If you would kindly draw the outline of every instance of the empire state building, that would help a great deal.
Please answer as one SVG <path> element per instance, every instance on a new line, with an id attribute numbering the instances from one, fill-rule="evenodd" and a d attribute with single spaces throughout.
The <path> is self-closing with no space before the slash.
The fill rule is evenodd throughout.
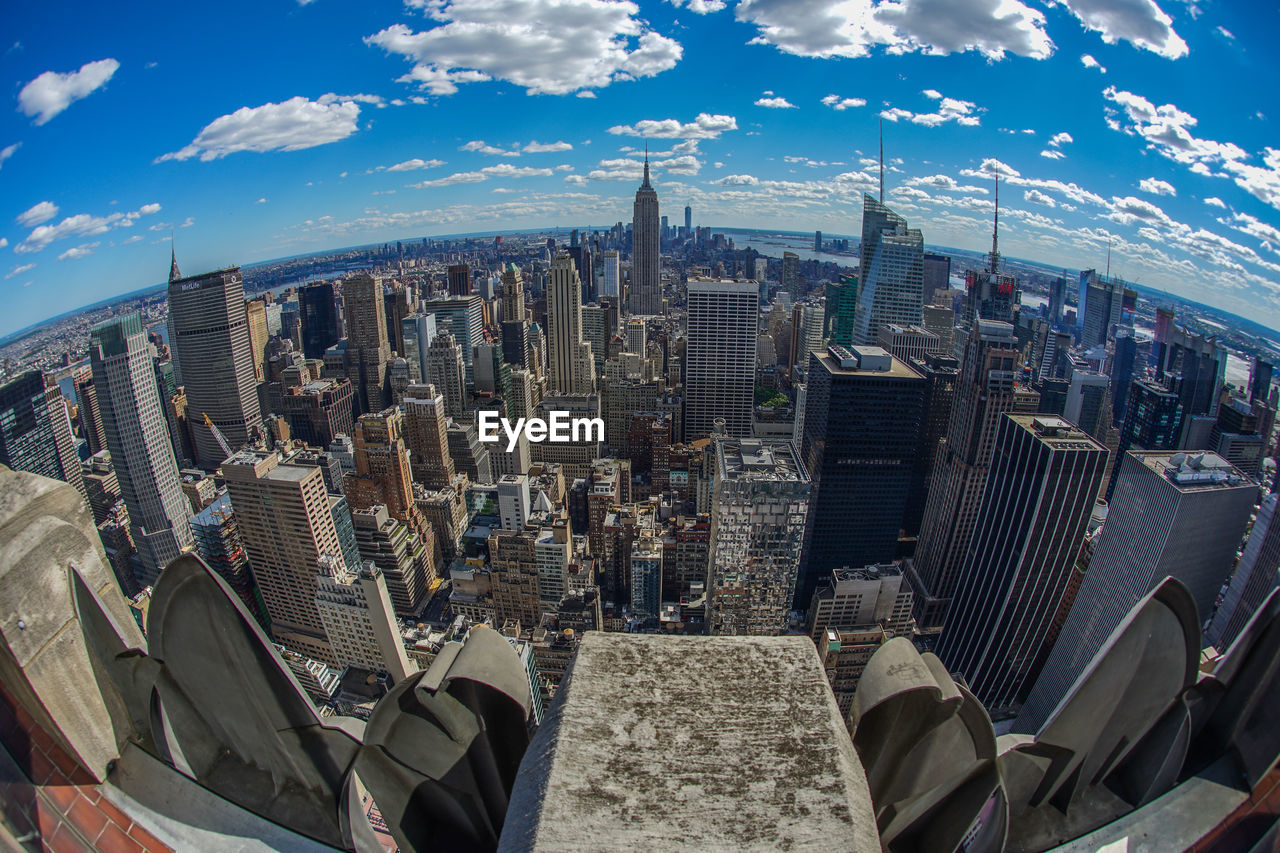
<path id="1" fill-rule="evenodd" d="M 635 196 L 633 222 L 632 271 L 630 301 L 630 310 L 633 315 L 656 315 L 662 312 L 661 291 L 659 230 L 660 225 L 658 197 L 650 182 L 648 157 L 646 152 L 643 181 Z"/>

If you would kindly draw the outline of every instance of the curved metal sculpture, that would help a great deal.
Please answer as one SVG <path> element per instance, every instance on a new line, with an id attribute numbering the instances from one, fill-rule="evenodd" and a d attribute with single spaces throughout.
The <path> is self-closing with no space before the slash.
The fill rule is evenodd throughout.
<path id="1" fill-rule="evenodd" d="M 891 851 L 966 851 L 1041 850 L 1075 838 L 1149 802 L 1231 750 L 1237 755 L 1252 786 L 1272 768 L 1280 751 L 1280 731 L 1274 724 L 1274 709 L 1280 701 L 1280 590 L 1267 599 L 1240 637 L 1207 676 L 1198 673 L 1200 624 L 1190 592 L 1176 579 L 1168 578 L 1138 603 L 1104 645 L 1038 733 L 995 736 L 989 716 L 963 685 L 954 681 L 932 654 L 919 654 L 906 639 L 891 640 L 872 656 L 860 681 L 851 715 L 854 742 L 867 772 L 883 846 Z"/>
<path id="2" fill-rule="evenodd" d="M 439 658 L 428 671 L 402 681 L 376 707 L 368 725 L 351 718 L 321 718 L 264 633 L 224 581 L 193 555 L 171 562 L 157 583 L 148 615 L 147 649 L 129 647 L 122 629 L 74 567 L 69 570 L 75 604 L 102 692 L 119 697 L 131 741 L 222 797 L 291 830 L 333 846 L 362 852 L 380 850 L 363 810 L 356 778 L 385 813 L 390 830 L 403 851 L 495 848 L 515 772 L 528 741 L 525 723 L 531 699 L 525 673 L 512 647 L 498 633 L 483 628 Z"/>

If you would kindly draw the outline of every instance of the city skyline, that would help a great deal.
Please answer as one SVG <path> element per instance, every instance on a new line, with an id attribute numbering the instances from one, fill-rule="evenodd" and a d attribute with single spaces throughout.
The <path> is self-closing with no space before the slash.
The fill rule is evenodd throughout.
<path id="1" fill-rule="evenodd" d="M 498 23 L 473 0 L 341 11 L 322 1 L 254 9 L 253 23 L 237 8 L 196 26 L 182 10 L 81 11 L 75 32 L 64 32 L 46 12 L 24 9 L 13 17 L 15 40 L 0 58 L 16 100 L 0 124 L 0 181 L 9 204 L 0 227 L 0 275 L 11 306 L 0 334 L 154 282 L 172 232 L 187 270 L 206 270 L 340 246 L 471 230 L 549 227 L 557 223 L 627 221 L 646 142 L 664 211 L 692 205 L 694 223 L 857 234 L 862 191 L 877 191 L 876 132 L 883 120 L 886 140 L 886 203 L 924 232 L 927 244 L 981 250 L 989 237 L 992 175 L 1003 175 L 1001 244 L 1006 254 L 1074 268 L 1105 267 L 1130 280 L 1280 327 L 1279 151 L 1270 145 L 1268 117 L 1246 87 L 1195 87 L 1209 69 L 1274 79 L 1276 62 L 1261 50 L 1277 27 L 1273 11 L 1149 2 L 1105 13 L 1080 0 L 1040 10 L 1013 1 L 993 14 L 957 3 L 943 20 L 927 19 L 911 3 L 883 5 L 857 23 L 858 9 L 821 3 L 699 0 L 642 4 L 588 0 L 515 4 Z M 254 60 L 208 75 L 184 61 L 194 46 L 233 43 Z M 569 44 L 573 61 L 555 60 Z"/>

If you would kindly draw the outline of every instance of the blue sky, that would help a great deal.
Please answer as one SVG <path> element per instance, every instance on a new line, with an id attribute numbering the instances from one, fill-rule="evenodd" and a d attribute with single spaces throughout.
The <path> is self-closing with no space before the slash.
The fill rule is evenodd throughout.
<path id="1" fill-rule="evenodd" d="M 6 4 L 0 63 L 10 107 L 0 111 L 0 335 L 76 306 L 158 282 L 167 271 L 170 230 L 185 272 L 352 244 L 434 234 L 626 221 L 647 142 L 663 211 L 679 222 L 687 202 L 701 224 L 858 233 L 862 191 L 874 189 L 878 122 L 885 118 L 888 201 L 937 244 L 982 250 L 989 246 L 992 174 L 1001 170 L 1002 251 L 1073 268 L 1104 265 L 1109 242 L 1114 273 L 1280 327 L 1280 140 L 1276 134 L 1280 10 L 1273 5 L 1206 0 L 661 0 L 418 0 L 354 3 L 335 0 L 231 2 L 216 4 Z"/>

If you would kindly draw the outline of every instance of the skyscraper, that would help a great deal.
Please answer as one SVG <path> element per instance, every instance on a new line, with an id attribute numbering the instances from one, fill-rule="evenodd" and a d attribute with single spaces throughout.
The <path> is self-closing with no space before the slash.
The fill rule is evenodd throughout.
<path id="1" fill-rule="evenodd" d="M 456 471 L 448 446 L 445 401 L 432 384 L 415 384 L 409 386 L 402 403 L 404 410 L 404 439 L 410 453 L 412 478 L 414 482 L 432 490 L 448 488 Z"/>
<path id="2" fill-rule="evenodd" d="M 199 554 L 209 567 L 229 585 L 255 619 L 264 620 L 260 596 L 250 567 L 239 524 L 228 493 L 224 492 L 211 504 L 195 515 L 190 522 Z"/>
<path id="3" fill-rule="evenodd" d="M 959 361 L 949 355 L 928 354 L 924 358 L 906 362 L 925 378 L 924 417 L 912 471 L 912 483 L 903 520 L 903 535 L 909 538 L 919 535 L 928 495 L 935 481 L 940 442 L 947 434 L 959 373 Z"/>
<path id="4" fill-rule="evenodd" d="M 1080 272 L 1080 283 L 1077 324 L 1081 329 L 1081 347 L 1086 350 L 1106 343 L 1115 325 L 1121 322 L 1125 288 L 1123 281 L 1100 274 L 1095 270 L 1091 269 Z"/>
<path id="5" fill-rule="evenodd" d="M 907 221 L 869 194 L 864 194 L 864 202 L 859 280 L 860 289 L 854 324 L 854 342 L 863 345 L 876 345 L 881 325 L 891 322 L 919 326 L 923 320 L 923 237 L 920 229 L 909 229 Z"/>
<path id="6" fill-rule="evenodd" d="M 341 561 L 325 554 L 318 562 L 316 605 L 337 662 L 341 665 L 352 665 L 374 671 L 386 672 L 397 682 L 417 671 L 407 658 L 383 573 L 373 562 L 366 562 L 349 571 Z"/>
<path id="7" fill-rule="evenodd" d="M 985 270 L 967 270 L 965 277 L 964 327 L 971 335 L 978 319 L 1010 323 L 1015 321 L 1013 308 L 1019 302 L 1019 286 L 1016 276 L 1000 272 L 1001 256 L 998 249 L 998 178 L 997 174 L 991 251 L 988 255 L 988 264 Z"/>
<path id="8" fill-rule="evenodd" d="M 993 712 L 1013 710 L 1023 701 L 1037 673 L 1040 651 L 1061 600 L 1101 485 L 1109 452 L 1065 419 L 1040 415 L 1004 415 L 997 431 L 990 472 L 958 583 L 936 651 L 950 673 L 963 674 L 972 692 Z"/>
<path id="9" fill-rule="evenodd" d="M 83 438 L 88 442 L 90 455 L 96 454 L 105 448 L 104 428 L 91 372 L 88 376 L 76 381 L 75 386 L 77 409 L 77 418 Z"/>
<path id="10" fill-rule="evenodd" d="M 465 378 L 468 388 L 473 386 L 473 369 L 474 347 L 483 340 L 484 312 L 482 299 L 478 296 L 466 296 L 425 300 L 422 304 L 422 311 L 435 314 L 437 330 L 449 330 L 462 350 Z"/>
<path id="11" fill-rule="evenodd" d="M 728 436 L 749 437 L 752 432 L 756 346 L 759 327 L 759 293 L 754 281 L 691 278 L 688 283 L 688 330 L 685 359 L 686 386 L 684 428 L 686 441 L 711 435 L 716 419 L 723 418 Z"/>
<path id="12" fill-rule="evenodd" d="M 685 225 L 686 238 L 692 238 L 692 219 L 691 206 L 686 205 L 684 209 L 684 227 Z"/>
<path id="13" fill-rule="evenodd" d="M 262 299 L 250 299 L 245 302 L 246 317 L 249 334 L 251 356 L 253 360 L 255 377 L 256 382 L 262 382 L 265 375 L 266 345 L 270 335 L 267 324 L 266 305 Z"/>
<path id="14" fill-rule="evenodd" d="M 789 294 L 794 298 L 798 298 L 799 284 L 799 256 L 793 252 L 784 251 L 782 261 L 780 289 Z"/>
<path id="15" fill-rule="evenodd" d="M 604 250 L 603 257 L 603 278 L 599 295 L 603 297 L 618 297 L 620 293 L 620 266 L 618 250 Z"/>
<path id="16" fill-rule="evenodd" d="M 801 458 L 812 480 L 809 514 L 804 540 L 804 553 L 795 600 L 799 608 L 807 606 L 820 579 L 839 566 L 862 567 L 894 559 L 912 479 L 912 467 L 924 418 L 925 379 L 916 372 L 878 347 L 843 348 L 832 344 L 826 352 L 810 352 L 805 408 L 805 432 Z"/>
<path id="17" fill-rule="evenodd" d="M 180 487 L 178 471 L 161 408 L 147 338 L 139 315 L 135 312 L 97 324 L 90 330 L 90 357 L 106 444 L 129 516 L 130 528 L 141 565 L 140 583 L 154 583 L 163 567 L 195 543 L 188 524 L 192 510 Z"/>
<path id="18" fill-rule="evenodd" d="M 66 405 L 56 384 L 46 387 L 44 375 L 37 369 L 21 374 L 0 388 L 0 462 L 14 470 L 38 474 L 67 482 L 87 497 L 80 461 L 75 451 Z"/>
<path id="19" fill-rule="evenodd" d="M 437 333 L 427 352 L 425 383 L 434 385 L 436 389 L 444 398 L 447 416 L 460 417 L 466 409 L 467 402 L 465 370 L 462 349 L 457 343 L 455 338 L 447 329 Z"/>
<path id="20" fill-rule="evenodd" d="M 413 313 L 402 319 L 401 326 L 405 349 L 404 356 L 408 363 L 411 382 L 419 383 L 424 382 L 427 374 L 427 351 L 438 330 L 434 314 Z"/>
<path id="21" fill-rule="evenodd" d="M 471 295 L 472 287 L 470 266 L 464 263 L 460 264 L 449 265 L 447 269 L 447 289 L 450 296 L 466 297 Z"/>
<path id="22" fill-rule="evenodd" d="M 710 571 L 707 592 L 707 621 L 712 634 L 773 635 L 785 633 L 798 575 L 811 482 L 791 440 L 715 438 L 715 467 L 711 519 Z"/>
<path id="23" fill-rule="evenodd" d="M 546 297 L 547 301 L 548 387 L 550 391 L 574 394 L 588 394 L 594 389 L 595 371 L 590 345 L 584 342 L 582 332 L 582 307 L 579 274 L 572 258 L 567 252 L 561 252 L 553 259 Z"/>
<path id="24" fill-rule="evenodd" d="M 340 339 L 340 332 L 335 289 L 332 280 L 307 285 L 299 289 L 298 294 L 303 354 L 310 359 L 322 359 L 326 350 Z"/>
<path id="25" fill-rule="evenodd" d="M 831 342 L 846 347 L 853 346 L 854 321 L 858 298 L 858 277 L 851 275 L 840 275 L 837 282 L 828 283 L 826 287 L 825 315 L 824 326 Z"/>
<path id="26" fill-rule="evenodd" d="M 1154 381 L 1145 379 L 1135 379 L 1130 385 L 1125 414 L 1120 431 L 1118 455 L 1121 460 L 1129 450 L 1174 450 L 1178 445 L 1183 411 L 1178 395 Z M 1114 466 L 1107 493 L 1108 500 L 1115 488 L 1122 466 L 1118 461 Z"/>
<path id="27" fill-rule="evenodd" d="M 1277 509 L 1280 504 L 1280 493 L 1272 493 L 1263 499 L 1252 527 L 1242 556 L 1214 614 L 1205 635 L 1207 642 L 1221 652 L 1225 652 L 1235 641 L 1266 598 L 1280 583 L 1280 520 L 1277 516 Z"/>
<path id="28" fill-rule="evenodd" d="M 315 467 L 282 463 L 279 452 L 241 451 L 221 466 L 241 534 L 270 622 L 270 633 L 278 643 L 318 660 L 337 664 L 315 602 L 315 572 L 321 555 L 342 555 L 342 551 L 321 469 Z"/>
<path id="29" fill-rule="evenodd" d="M 391 351 L 386 332 L 385 309 L 381 282 L 371 276 L 362 274 L 346 279 L 343 284 L 343 299 L 346 321 L 346 328 L 348 377 L 354 386 L 355 414 L 380 411 L 390 400 L 388 365 Z"/>
<path id="30" fill-rule="evenodd" d="M 660 223 L 658 198 L 655 189 L 651 186 L 648 159 L 646 152 L 642 184 L 636 193 L 634 205 L 632 239 L 632 275 L 630 299 L 630 313 L 638 315 L 656 315 L 662 312 L 659 227 Z"/>
<path id="31" fill-rule="evenodd" d="M 1121 423 L 1126 412 L 1130 386 L 1135 374 L 1135 367 L 1137 363 L 1137 341 L 1132 327 L 1125 327 L 1117 332 L 1110 374 L 1112 393 L 1112 413 L 1115 420 Z"/>
<path id="32" fill-rule="evenodd" d="M 1033 732 L 1040 727 L 1135 604 L 1169 575 L 1185 584 L 1194 599 L 1200 619 L 1206 619 L 1234 561 L 1257 491 L 1255 484 L 1213 453 L 1130 452 L 1124 457 L 1116 490 L 1081 586 L 1055 644 L 1019 716 L 1014 731 Z"/>
<path id="33" fill-rule="evenodd" d="M 240 268 L 232 268 L 206 274 L 171 279 L 168 286 L 170 346 L 185 388 L 188 408 L 195 415 L 190 419 L 197 465 L 207 470 L 214 470 L 227 455 L 205 421 L 206 416 L 216 426 L 233 450 L 243 447 L 262 426 Z"/>
<path id="34" fill-rule="evenodd" d="M 923 276 L 922 299 L 925 305 L 933 304 L 935 293 L 946 293 L 950 287 L 950 276 L 951 260 L 949 256 L 930 253 L 924 253 L 922 257 L 922 268 Z"/>
<path id="35" fill-rule="evenodd" d="M 1034 413 L 1039 399 L 1037 393 L 1017 387 L 1019 353 L 1012 325 L 1007 323 L 979 319 L 969 335 L 953 399 L 946 441 L 936 462 L 913 564 L 907 567 L 915 598 L 916 618 L 922 630 L 937 630 L 945 621 L 947 604 L 955 589 L 984 488 L 996 431 L 1004 413 Z"/>

